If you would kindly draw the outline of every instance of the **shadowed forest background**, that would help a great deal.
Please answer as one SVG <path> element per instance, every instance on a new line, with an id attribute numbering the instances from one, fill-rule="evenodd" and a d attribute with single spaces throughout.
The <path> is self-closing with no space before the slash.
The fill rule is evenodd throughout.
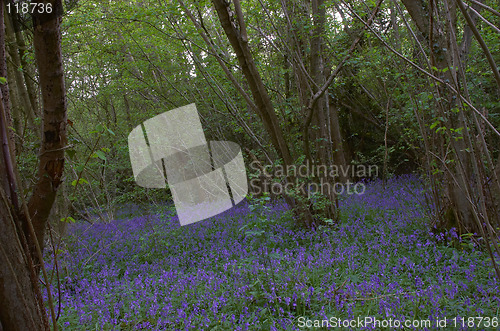
<path id="1" fill-rule="evenodd" d="M 500 3 L 495 0 L 384 0 L 116 1 L 36 1 L 32 16 L 22 12 L 21 1 L 0 1 L 1 156 L 0 161 L 0 330 L 296 330 L 303 327 L 326 328 L 311 321 L 372 316 L 383 319 L 430 320 L 433 326 L 411 325 L 407 329 L 435 329 L 437 320 L 447 317 L 449 326 L 459 329 L 471 328 L 470 316 L 481 316 L 472 327 L 497 329 L 499 321 L 500 139 Z M 207 140 L 227 140 L 241 145 L 251 189 L 246 200 L 224 214 L 180 228 L 169 189 L 143 189 L 135 183 L 129 157 L 128 136 L 132 129 L 156 115 L 195 102 Z M 338 176 L 276 175 L 276 169 L 299 166 L 378 169 L 370 174 L 341 171 Z M 364 185 L 363 193 L 302 190 L 323 182 Z M 294 183 L 279 194 L 263 191 Z M 367 325 L 353 329 L 378 329 Z"/>

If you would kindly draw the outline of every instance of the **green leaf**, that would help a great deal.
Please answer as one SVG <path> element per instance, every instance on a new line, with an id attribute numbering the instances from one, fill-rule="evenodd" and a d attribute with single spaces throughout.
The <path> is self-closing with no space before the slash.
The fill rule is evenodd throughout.
<path id="1" fill-rule="evenodd" d="M 70 216 L 62 218 L 61 219 L 60 221 L 62 222 L 69 223 L 75 223 L 76 221 L 75 219 Z"/>
<path id="2" fill-rule="evenodd" d="M 2 84 L 2 85 L 7 83 L 7 79 L 4 77 L 0 77 L 0 84 Z"/>
<path id="3" fill-rule="evenodd" d="M 284 257 L 277 253 L 271 253 L 269 256 L 269 257 L 274 259 L 283 260 L 284 258 Z"/>
<path id="4" fill-rule="evenodd" d="M 69 157 L 69 158 L 73 160 L 76 153 L 76 151 L 71 149 L 69 150 L 66 151 L 66 152 Z"/>
<path id="5" fill-rule="evenodd" d="M 78 184 L 89 184 L 89 183 L 86 179 L 82 178 L 80 178 L 80 179 L 72 181 L 72 186 L 76 186 Z"/>
<path id="6" fill-rule="evenodd" d="M 96 150 L 92 156 L 93 158 L 97 158 L 97 157 L 105 161 L 106 159 L 106 157 L 103 151 L 99 150 L 97 150 L 97 152 Z"/>
<path id="7" fill-rule="evenodd" d="M 245 225 L 240 228 L 239 229 L 238 231 L 240 232 L 246 228 L 249 227 L 249 224 L 247 224 Z"/>

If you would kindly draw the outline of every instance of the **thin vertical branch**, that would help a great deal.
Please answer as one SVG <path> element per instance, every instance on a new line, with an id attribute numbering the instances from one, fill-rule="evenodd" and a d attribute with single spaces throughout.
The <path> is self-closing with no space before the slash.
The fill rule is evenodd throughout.
<path id="1" fill-rule="evenodd" d="M 14 172 L 14 168 L 12 156 L 9 145 L 9 141 L 7 123 L 7 118 L 3 102 L 3 98 L 0 93 L 0 130 L 2 146 L 2 153 L 4 164 L 6 171 L 9 190 L 10 197 L 10 201 L 13 207 L 16 214 L 19 212 L 19 207 L 17 194 L 16 187 L 16 182 Z"/>
<path id="2" fill-rule="evenodd" d="M 464 3 L 460 0 L 456 0 L 460 10 L 464 16 L 476 39 L 480 45 L 485 55 L 492 70 L 493 75 L 495 79 L 499 89 L 500 89 L 500 73 L 491 54 L 489 50 L 472 19 L 466 9 Z"/>

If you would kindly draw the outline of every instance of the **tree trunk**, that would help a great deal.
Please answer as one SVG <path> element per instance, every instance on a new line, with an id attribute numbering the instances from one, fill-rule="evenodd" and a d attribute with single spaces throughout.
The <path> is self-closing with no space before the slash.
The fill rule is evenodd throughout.
<path id="1" fill-rule="evenodd" d="M 12 121 L 13 119 L 13 127 L 18 138 L 24 136 L 24 125 L 25 119 L 23 115 L 23 110 L 21 104 L 21 98 L 18 92 L 19 90 L 17 82 L 15 78 L 15 68 L 11 65 L 7 65 L 7 71 L 9 79 L 9 95 L 11 103 Z M 7 62 L 12 62 L 12 57 L 10 51 L 6 52 L 7 58 Z M 20 139 L 15 139 L 16 149 L 17 151 L 21 142 Z"/>
<path id="2" fill-rule="evenodd" d="M 294 165 L 291 154 L 278 120 L 276 113 L 261 77 L 249 48 L 246 32 L 246 27 L 240 5 L 239 0 L 234 0 L 236 14 L 235 18 L 229 8 L 229 4 L 224 0 L 212 0 L 222 26 L 229 41 L 236 55 L 241 68 L 242 72 L 251 91 L 257 114 L 261 119 L 275 149 L 282 160 L 285 167 Z M 296 221 L 300 224 L 306 227 L 314 226 L 315 221 L 305 197 L 302 196 L 298 199 L 292 197 L 288 192 L 284 192 L 284 198 L 288 205 L 294 210 Z M 286 182 L 294 182 L 295 178 L 288 176 L 285 179 Z M 234 22 L 233 23 L 233 18 L 237 19 L 239 30 Z"/>
<path id="3" fill-rule="evenodd" d="M 3 77 L 7 79 L 7 83 L 3 84 L 0 84 L 0 91 L 1 91 L 4 110 L 4 114 L 6 122 L 6 127 L 13 127 L 12 115 L 10 109 L 10 105 L 9 86 L 8 81 L 13 78 L 8 77 L 7 63 L 6 59 L 7 57 L 5 32 L 4 11 L 4 1 L 2 0 L 0 4 L 2 7 L 0 10 L 0 71 L 0 77 Z M 11 157 L 14 158 L 15 153 L 14 134 L 13 130 L 8 130 L 8 141 Z"/>
<path id="4" fill-rule="evenodd" d="M 12 97 L 12 101 L 11 103 L 13 108 L 17 108 L 17 112 L 23 113 L 28 121 L 30 130 L 33 130 L 38 138 L 40 135 L 39 128 L 35 123 L 36 111 L 33 107 L 36 103 L 31 102 L 31 98 L 29 95 L 27 87 L 27 83 L 23 74 L 28 68 L 23 66 L 20 56 L 20 51 L 23 52 L 19 47 L 27 47 L 18 44 L 18 41 L 12 20 L 7 14 L 5 23 L 6 33 L 6 38 L 8 42 L 8 52 L 11 58 L 11 66 L 13 75 L 10 76 L 10 83 L 13 84 Z M 13 109 L 14 120 L 20 121 L 20 118 L 16 118 L 16 109 Z M 17 98 L 14 94 L 14 90 L 18 90 L 16 92 Z M 19 135 L 22 135 L 22 132 L 18 132 Z"/>
<path id="5" fill-rule="evenodd" d="M 258 114 L 262 120 L 267 132 L 270 134 L 271 140 L 278 153 L 283 160 L 285 165 L 291 165 L 293 162 L 288 146 L 286 142 L 273 106 L 271 100 L 263 83 L 248 46 L 248 42 L 245 30 L 245 24 L 241 12 L 238 16 L 240 29 L 239 31 L 231 20 L 229 5 L 225 0 L 212 0 L 220 20 L 222 26 L 235 52 L 242 70 L 250 89 L 257 108 Z M 239 7 L 239 1 L 235 0 L 235 6 Z"/>
<path id="6" fill-rule="evenodd" d="M 7 203 L 6 195 L 1 188 L 0 207 L 0 242 L 2 243 L 0 247 L 0 278 L 0 328 L 6 331 L 45 330 L 49 330 L 49 325 L 41 299 L 41 295 L 40 290 L 37 285 L 39 280 L 35 275 L 33 267 L 27 254 L 21 242 L 27 243 L 23 239 L 19 237 L 19 231 L 16 227 L 15 220 Z"/>
<path id="7" fill-rule="evenodd" d="M 38 179 L 33 190 L 33 194 L 28 203 L 28 208 L 39 246 L 43 246 L 46 223 L 56 196 L 57 190 L 62 182 L 64 162 L 64 149 L 67 143 L 66 132 L 66 123 L 67 125 L 65 90 L 61 47 L 60 18 L 56 14 L 62 12 L 62 0 L 51 0 L 53 10 L 51 14 L 34 14 L 34 44 L 36 60 L 39 74 L 40 87 L 42 92 L 43 109 L 42 142 L 38 170 Z"/>
<path id="8" fill-rule="evenodd" d="M 471 121 L 465 116 L 463 109 L 457 112 L 453 110 L 457 107 L 456 96 L 443 84 L 439 84 L 437 88 L 439 99 L 437 103 L 439 115 L 448 120 L 447 127 L 455 128 L 464 127 L 464 134 L 463 139 L 456 140 L 449 136 L 438 135 L 437 139 L 434 139 L 434 148 L 439 156 L 437 162 L 441 163 L 441 169 L 444 169 L 444 201 L 448 201 L 449 205 L 444 208 L 441 222 L 444 227 L 457 227 L 459 232 L 466 233 L 481 233 L 480 226 L 476 219 L 477 215 L 470 201 L 471 197 L 475 197 L 481 194 L 481 183 L 485 180 L 475 169 L 473 152 L 474 148 L 471 144 L 468 131 L 473 129 L 467 124 Z M 451 4 L 439 10 L 446 13 L 447 24 L 443 24 L 440 19 L 437 8 L 438 4 L 432 1 L 428 3 L 424 1 L 402 0 L 405 6 L 420 33 L 420 40 L 426 43 L 430 52 L 430 64 L 437 69 L 434 74 L 444 81 L 454 86 L 458 86 L 457 68 L 465 64 L 452 52 L 455 35 L 456 13 L 455 7 Z M 465 57 L 470 45 L 466 28 L 462 48 L 461 58 Z M 448 144 L 454 153 L 454 158 L 447 164 L 442 164 L 443 160 L 451 160 L 447 152 Z"/>
<path id="9" fill-rule="evenodd" d="M 12 147 L 12 132 L 9 128 L 8 118 L 10 118 L 9 97 L 9 90 L 7 84 L 3 84 L 0 100 L 0 141 L 1 145 L 0 162 L 0 256 L 0 312 L 0 330 L 48 330 L 48 324 L 41 294 L 38 287 L 38 279 L 34 271 L 31 255 L 27 253 L 27 243 L 22 231 L 18 216 L 19 206 L 18 207 L 16 180 L 14 175 L 15 159 L 15 152 Z M 4 2 L 0 0 L 0 76 L 7 77 L 7 71 L 5 45 L 4 16 Z"/>
<path id="10" fill-rule="evenodd" d="M 493 185 L 493 189 L 494 201 L 497 213 L 498 212 L 500 211 L 500 192 L 497 187 L 498 186 Z M 497 178 L 500 178 L 500 155 L 497 160 L 497 163 L 494 171 L 495 171 Z"/>
<path id="11" fill-rule="evenodd" d="M 334 164 L 343 168 L 346 166 L 341 141 L 332 140 L 332 130 L 340 134 L 340 127 L 337 125 L 332 126 L 329 99 L 329 93 L 325 91 L 318 99 L 311 111 L 315 113 L 316 125 L 320 128 L 317 132 L 317 164 L 327 169 Z M 314 86 L 311 97 L 318 92 L 319 88 L 325 85 L 327 79 L 326 72 L 324 54 L 324 39 L 326 14 L 324 0 L 312 0 L 311 5 L 311 11 L 314 25 L 313 34 L 311 37 L 311 60 L 310 68 L 311 76 L 314 82 Z M 334 178 L 330 178 L 327 171 L 320 173 L 319 180 L 320 193 L 327 199 L 328 203 L 324 211 L 320 211 L 322 215 L 328 219 L 337 220 L 336 203 L 336 195 L 333 190 Z M 340 178 L 342 182 L 346 178 Z"/>

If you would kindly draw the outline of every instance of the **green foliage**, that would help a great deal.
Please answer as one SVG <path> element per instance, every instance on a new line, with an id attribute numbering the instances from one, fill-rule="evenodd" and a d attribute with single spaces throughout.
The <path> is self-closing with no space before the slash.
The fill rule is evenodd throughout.
<path id="1" fill-rule="evenodd" d="M 186 1 L 185 5 L 202 25 L 200 29 L 196 28 L 178 2 L 134 2 L 82 2 L 63 18 L 63 51 L 65 58 L 65 75 L 68 89 L 69 147 L 66 151 L 69 168 L 66 172 L 64 184 L 69 188 L 70 198 L 79 211 L 89 208 L 115 211 L 123 204 L 162 203 L 169 199 L 169 192 L 140 188 L 134 181 L 127 150 L 127 136 L 133 128 L 159 113 L 193 102 L 197 103 L 207 140 L 230 140 L 251 151 L 260 160 L 279 158 L 261 121 L 227 77 L 214 54 L 218 54 L 238 82 L 245 81 L 228 40 L 221 33 L 219 21 L 210 1 Z M 438 103 L 443 101 L 434 91 L 434 82 L 415 70 L 391 52 L 371 32 L 364 30 L 364 24 L 339 9 L 335 3 L 326 1 L 326 30 L 322 33 L 326 75 L 336 67 L 359 35 L 363 37 L 327 91 L 330 107 L 337 110 L 348 161 L 352 164 L 368 164 L 383 167 L 385 176 L 424 169 L 424 139 L 415 116 L 419 116 L 433 139 L 444 139 L 444 143 L 462 140 L 466 131 L 462 126 L 449 124 L 439 112 Z M 300 80 L 307 80 L 311 90 L 316 89 L 310 81 L 311 37 L 315 28 L 315 20 L 305 11 L 295 9 L 305 4 L 294 3 L 285 14 L 283 3 L 250 1 L 242 4 L 247 27 L 248 43 L 294 158 L 303 156 L 305 105 L 310 97 L 308 88 L 301 89 Z M 494 82 L 480 48 L 473 41 L 466 69 L 466 77 L 472 103 L 482 109 L 495 127 L 500 127 L 500 107 Z M 416 63 L 424 63 L 411 35 L 400 23 L 401 19 L 394 3 L 383 3 L 373 27 L 389 45 Z M 19 151 L 18 159 L 20 176 L 28 181 L 36 175 L 37 155 L 40 145 L 39 139 L 26 129 Z M 500 62 L 496 32 L 479 21 L 482 34 L 496 61 Z M 317 158 L 322 144 L 331 139 L 313 136 L 322 125 L 313 121 L 311 128 L 311 156 Z M 328 200 L 315 192 L 309 201 L 296 191 L 294 197 L 306 206 L 313 200 L 318 210 L 323 209 Z M 352 8 L 366 18 L 375 4 L 371 1 L 364 4 L 352 3 Z M 199 33 L 202 29 L 212 37 L 213 49 L 207 46 Z M 438 75 L 449 73 L 449 68 L 438 69 L 434 64 L 425 69 Z M 437 174 L 444 173 L 442 164 L 433 162 L 431 172 Z M 34 63 L 34 54 L 30 48 L 22 56 L 30 63 Z M 303 61 L 307 76 L 295 67 L 299 57 Z M 486 11 L 484 17 L 494 22 L 496 18 Z M 460 116 L 458 107 L 450 110 Z M 463 18 L 458 16 L 458 25 L 463 24 Z M 445 162 L 454 162 L 454 157 L 448 157 Z M 499 153 L 497 149 L 492 152 L 495 159 Z M 40 125 L 40 118 L 34 118 L 35 124 Z M 491 135 L 485 138 L 495 142 Z"/>
<path id="2" fill-rule="evenodd" d="M 268 192 L 264 192 L 261 197 L 254 197 L 248 198 L 250 211 L 256 216 L 238 230 L 239 232 L 243 232 L 246 239 L 255 246 L 260 245 L 272 232 L 272 227 L 277 221 L 268 217 L 270 206 L 269 204 L 271 199 Z"/>
<path id="3" fill-rule="evenodd" d="M 70 223 L 75 223 L 76 221 L 73 217 L 69 216 L 67 217 L 61 218 L 60 222 L 61 220 L 61 222 Z"/>

